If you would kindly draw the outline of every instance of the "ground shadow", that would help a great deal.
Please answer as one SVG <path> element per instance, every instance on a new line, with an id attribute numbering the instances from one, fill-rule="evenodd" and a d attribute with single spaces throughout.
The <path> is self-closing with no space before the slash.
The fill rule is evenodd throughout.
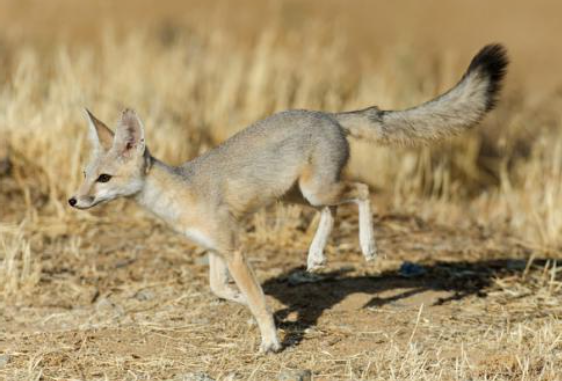
<path id="1" fill-rule="evenodd" d="M 527 265 L 527 261 L 514 259 L 500 259 L 471 262 L 439 262 L 418 268 L 417 274 L 412 275 L 402 270 L 390 271 L 374 276 L 349 276 L 350 270 L 345 269 L 323 274 L 318 278 L 308 278 L 303 267 L 297 267 L 265 282 L 264 287 L 265 293 L 274 297 L 288 307 L 274 313 L 278 324 L 289 332 L 284 341 L 284 347 L 297 346 L 303 339 L 306 329 L 315 325 L 324 312 L 354 293 L 373 294 L 372 298 L 362 308 L 383 306 L 428 290 L 447 291 L 451 293 L 450 297 L 438 299 L 434 304 L 441 305 L 454 300 L 460 300 L 469 296 L 486 297 L 487 289 L 491 286 L 493 279 L 523 273 Z M 391 289 L 401 289 L 406 291 L 391 297 L 382 297 L 377 295 Z M 295 312 L 299 315 L 294 323 L 284 321 L 288 315 Z M 534 264 L 546 263 L 546 260 L 534 260 Z"/>

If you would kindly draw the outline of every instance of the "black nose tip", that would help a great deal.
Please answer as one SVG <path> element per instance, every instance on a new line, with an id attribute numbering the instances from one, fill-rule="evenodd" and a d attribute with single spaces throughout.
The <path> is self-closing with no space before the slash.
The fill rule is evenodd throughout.
<path id="1" fill-rule="evenodd" d="M 76 205 L 77 201 L 74 197 L 73 197 L 69 199 L 68 202 L 70 205 L 70 206 L 74 207 Z"/>

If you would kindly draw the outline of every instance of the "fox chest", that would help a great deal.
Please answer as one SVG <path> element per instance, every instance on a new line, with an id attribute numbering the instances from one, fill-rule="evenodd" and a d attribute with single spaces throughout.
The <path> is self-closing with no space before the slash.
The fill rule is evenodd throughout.
<path id="1" fill-rule="evenodd" d="M 200 217 L 198 213 L 190 213 L 194 208 L 185 207 L 173 202 L 166 202 L 163 200 L 159 200 L 160 202 L 157 208 L 153 209 L 154 214 L 166 223 L 171 228 L 176 232 L 184 236 L 190 241 L 207 249 L 213 249 L 215 246 L 207 225 Z"/>
<path id="2" fill-rule="evenodd" d="M 215 243 L 211 236 L 199 228 L 195 227 L 191 227 L 185 229 L 181 232 L 187 239 L 200 246 L 206 249 L 215 249 Z"/>
<path id="3" fill-rule="evenodd" d="M 175 232 L 184 236 L 190 241 L 206 249 L 215 249 L 215 243 L 211 235 L 203 222 L 198 222 L 197 219 L 176 217 L 177 218 L 163 218 Z"/>
<path id="4" fill-rule="evenodd" d="M 205 222 L 200 220 L 197 216 L 192 216 L 187 213 L 178 213 L 167 215 L 162 217 L 175 232 L 184 236 L 192 242 L 206 249 L 213 249 L 215 245 L 214 241 L 206 226 Z"/>

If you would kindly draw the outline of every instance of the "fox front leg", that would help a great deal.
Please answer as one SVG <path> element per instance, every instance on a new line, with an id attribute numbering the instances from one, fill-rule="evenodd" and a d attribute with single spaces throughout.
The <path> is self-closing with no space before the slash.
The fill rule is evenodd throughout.
<path id="1" fill-rule="evenodd" d="M 254 274 L 243 254 L 240 250 L 236 250 L 225 257 L 228 268 L 233 278 L 247 301 L 247 304 L 252 314 L 256 320 L 261 334 L 261 341 L 260 352 L 263 353 L 277 352 L 281 349 L 281 345 L 277 337 L 276 329 L 272 313 L 268 309 L 263 291 Z"/>

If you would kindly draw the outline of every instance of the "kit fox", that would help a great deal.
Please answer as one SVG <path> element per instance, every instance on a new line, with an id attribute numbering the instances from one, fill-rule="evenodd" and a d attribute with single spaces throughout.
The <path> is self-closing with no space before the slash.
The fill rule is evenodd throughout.
<path id="1" fill-rule="evenodd" d="M 363 184 L 344 181 L 340 175 L 349 158 L 348 136 L 385 144 L 427 142 L 462 132 L 476 123 L 494 106 L 508 62 L 505 50 L 501 45 L 487 45 L 475 56 L 459 83 L 448 92 L 422 105 L 401 111 L 385 111 L 372 107 L 357 111 L 338 113 L 297 110 L 281 112 L 256 123 L 199 157 L 177 167 L 168 165 L 153 157 L 147 148 L 143 124 L 134 111 L 124 110 L 114 134 L 107 126 L 86 110 L 94 156 L 86 169 L 83 184 L 69 202 L 73 208 L 86 209 L 118 197 L 132 198 L 191 240 L 210 251 L 210 288 L 218 297 L 248 305 L 261 331 L 263 352 L 277 352 L 281 347 L 277 337 L 273 317 L 267 307 L 263 292 L 241 250 L 236 226 L 241 217 L 276 200 L 307 203 L 320 211 L 320 222 L 309 251 L 308 266 L 311 271 L 324 263 L 323 251 L 333 226 L 333 215 L 337 206 L 344 203 L 357 203 L 359 211 L 359 239 L 362 252 L 367 260 L 373 259 L 376 254 L 368 187 Z M 239 290 L 230 286 L 228 280 L 229 272 Z"/>

